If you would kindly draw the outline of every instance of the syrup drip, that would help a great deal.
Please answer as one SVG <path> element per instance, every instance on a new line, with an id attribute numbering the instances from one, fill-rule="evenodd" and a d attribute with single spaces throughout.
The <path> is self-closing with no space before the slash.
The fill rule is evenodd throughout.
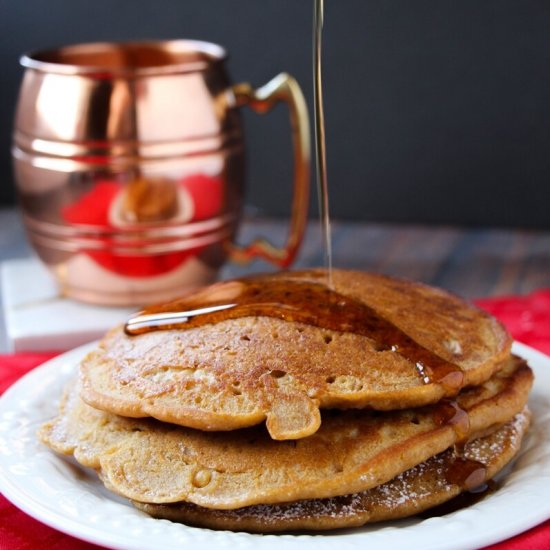
<path id="1" fill-rule="evenodd" d="M 481 488 L 487 482 L 487 469 L 483 463 L 467 458 L 464 454 L 464 450 L 470 430 L 470 422 L 468 413 L 455 401 L 445 399 L 434 407 L 433 418 L 438 425 L 450 425 L 454 430 L 457 437 L 457 442 L 454 446 L 452 455 L 446 459 L 445 468 L 445 476 L 447 483 L 460 487 L 461 491 L 473 491 Z M 471 503 L 473 498 L 464 496 L 459 500 Z"/>
<path id="2" fill-rule="evenodd" d="M 459 405 L 455 400 L 444 400 L 437 405 L 436 404 L 433 414 L 434 421 L 439 425 L 450 425 L 454 430 L 457 437 L 457 441 L 459 445 L 466 440 L 469 435 L 470 429 L 470 422 L 468 413 L 463 409 Z M 461 454 L 459 446 L 455 446 L 455 450 Z"/>
<path id="3" fill-rule="evenodd" d="M 456 401 L 444 400 L 434 410 L 433 417 L 439 425 L 451 425 L 457 435 L 458 441 L 454 448 L 443 455 L 443 473 L 446 483 L 450 485 L 457 485 L 462 492 L 452 499 L 440 505 L 423 512 L 419 516 L 424 519 L 443 516 L 474 504 L 496 490 L 497 486 L 495 482 L 487 479 L 487 468 L 483 463 L 466 457 L 464 451 L 470 427 L 469 417 L 466 411 L 460 408 Z"/>
<path id="4" fill-rule="evenodd" d="M 472 491 L 483 485 L 486 480 L 487 470 L 485 465 L 480 462 L 461 456 L 456 456 L 453 461 L 449 466 L 445 473 L 445 477 L 450 484 L 457 485 L 463 490 L 468 491 Z"/>
<path id="5" fill-rule="evenodd" d="M 459 366 L 446 361 L 419 344 L 392 323 L 382 317 L 373 309 L 361 302 L 341 294 L 320 283 L 288 280 L 265 277 L 257 277 L 218 284 L 193 297 L 146 309 L 126 323 L 125 332 L 131 336 L 160 330 L 189 329 L 229 319 L 260 316 L 280 319 L 291 322 L 298 322 L 333 331 L 358 334 L 373 340 L 375 349 L 399 354 L 417 366 L 424 383 L 436 382 L 442 384 L 448 394 L 454 394 L 462 386 L 463 374 Z M 451 413 L 441 412 L 442 418 Z M 453 409 L 455 416 L 458 409 Z"/>

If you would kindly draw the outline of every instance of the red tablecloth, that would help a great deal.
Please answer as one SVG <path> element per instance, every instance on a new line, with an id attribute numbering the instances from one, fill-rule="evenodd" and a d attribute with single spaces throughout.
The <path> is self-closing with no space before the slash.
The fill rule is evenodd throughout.
<path id="1" fill-rule="evenodd" d="M 526 297 L 507 297 L 478 300 L 477 304 L 489 311 L 506 324 L 515 339 L 540 350 L 550 355 L 550 290 L 536 292 Z M 46 526 L 28 516 L 9 503 L 4 497 L 0 495 L 0 550 L 32 550 L 36 548 L 48 548 L 48 550 L 92 550 L 100 547 L 80 541 Z M 0 393 L 29 370 L 55 355 L 54 353 L 26 353 L 22 354 L 0 356 Z M 492 546 L 486 550 L 550 550 L 550 520 L 516 537 Z"/>

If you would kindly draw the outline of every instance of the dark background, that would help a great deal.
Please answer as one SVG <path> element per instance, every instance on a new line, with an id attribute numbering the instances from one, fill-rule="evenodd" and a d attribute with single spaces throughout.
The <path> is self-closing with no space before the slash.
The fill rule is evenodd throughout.
<path id="1" fill-rule="evenodd" d="M 324 70 L 329 180 L 332 217 L 361 220 L 536 227 L 550 227 L 550 2 L 542 0 L 325 0 Z M 21 73 L 17 58 L 24 51 L 76 42 L 163 38 L 195 38 L 219 42 L 230 50 L 229 68 L 234 80 L 263 84 L 282 69 L 292 73 L 300 80 L 311 106 L 312 91 L 311 40 L 313 0 L 0 0 L 0 60 L 1 64 L 0 139 L 0 205 L 15 201 L 9 154 L 12 117 Z M 266 117 L 245 113 L 249 150 L 248 203 L 263 214 L 286 215 L 291 174 L 287 115 L 281 107 Z M 312 197 L 312 214 L 317 211 Z"/>

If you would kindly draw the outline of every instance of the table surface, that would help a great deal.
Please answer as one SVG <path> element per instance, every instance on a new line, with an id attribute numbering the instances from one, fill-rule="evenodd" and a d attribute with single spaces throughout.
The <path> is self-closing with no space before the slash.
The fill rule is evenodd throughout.
<path id="1" fill-rule="evenodd" d="M 333 267 L 373 271 L 409 278 L 442 287 L 468 298 L 512 294 L 526 294 L 538 288 L 550 286 L 550 231 L 511 229 L 380 224 L 334 221 L 332 225 Z M 26 240 L 16 209 L 0 209 L 0 261 L 31 256 L 32 252 Z M 309 223 L 303 245 L 294 267 L 298 268 L 324 265 L 324 250 L 319 222 L 314 220 Z M 265 236 L 278 245 L 286 238 L 287 223 L 282 220 L 255 219 L 244 222 L 240 232 L 240 241 L 247 242 L 254 236 Z M 227 265 L 219 275 L 223 278 L 272 269 L 264 263 L 257 261 L 248 266 Z M 7 350 L 3 320 L 0 316 L 0 353 Z"/>

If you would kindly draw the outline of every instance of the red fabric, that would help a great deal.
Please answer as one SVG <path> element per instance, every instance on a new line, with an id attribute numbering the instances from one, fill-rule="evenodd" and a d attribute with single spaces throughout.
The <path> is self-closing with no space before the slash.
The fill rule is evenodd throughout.
<path id="1" fill-rule="evenodd" d="M 97 550 L 102 547 L 81 541 L 49 527 L 37 521 L 20 511 L 0 494 L 0 550 L 35 550 L 41 548 L 51 550 Z"/>
<path id="2" fill-rule="evenodd" d="M 0 550 L 34 550 L 40 548 L 47 548 L 51 550 L 96 550 L 101 547 L 73 538 L 43 524 L 25 514 L 9 502 L 4 496 L 0 494 Z M 0 394 L 4 392 L 9 386 L 28 371 L 47 360 L 56 355 L 55 351 L 46 353 L 24 353 L 12 355 L 0 355 Z"/>
<path id="3" fill-rule="evenodd" d="M 477 304 L 501 320 L 507 327 L 515 339 L 539 350 L 550 356 L 550 289 L 544 289 L 522 297 L 512 296 L 477 300 Z"/>
<path id="4" fill-rule="evenodd" d="M 550 290 L 543 290 L 524 297 L 507 297 L 477 300 L 477 304 L 493 314 L 506 324 L 515 339 L 550 354 Z M 98 550 L 98 546 L 79 541 L 46 526 L 31 518 L 9 503 L 4 497 L 0 495 L 0 550 L 29 550 L 46 547 L 52 550 Z M 0 356 L 0 393 L 29 370 L 56 354 L 52 353 L 28 353 Z M 510 539 L 486 548 L 486 550 L 550 550 L 550 520 L 528 531 Z"/>
<path id="5" fill-rule="evenodd" d="M 550 519 L 542 524 L 526 532 L 507 540 L 485 548 L 484 550 L 550 550 Z"/>
<path id="6" fill-rule="evenodd" d="M 0 396 L 13 383 L 31 369 L 56 355 L 56 352 L 29 353 L 10 355 L 0 355 Z"/>
<path id="7" fill-rule="evenodd" d="M 477 305 L 488 311 L 505 324 L 515 340 L 519 341 L 550 355 L 550 290 L 544 289 L 523 297 L 511 296 L 476 300 Z M 549 520 L 525 533 L 486 548 L 486 550 L 550 550 L 550 520 Z"/>

